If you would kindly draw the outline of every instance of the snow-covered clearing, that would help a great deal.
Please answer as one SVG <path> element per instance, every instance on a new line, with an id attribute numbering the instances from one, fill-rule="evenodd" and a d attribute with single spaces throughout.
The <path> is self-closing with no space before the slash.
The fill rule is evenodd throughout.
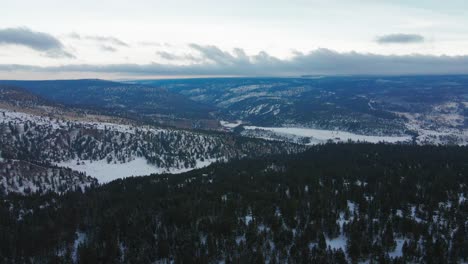
<path id="1" fill-rule="evenodd" d="M 249 126 L 245 126 L 245 129 L 250 130 L 263 130 L 273 132 L 282 135 L 287 135 L 298 136 L 307 138 L 311 139 L 309 144 L 315 144 L 324 143 L 329 140 L 336 142 L 358 141 L 374 143 L 385 142 L 392 143 L 403 142 L 411 140 L 411 136 L 381 136 L 361 135 L 343 131 L 333 130 L 324 130 L 308 128 L 282 127 L 267 127 Z"/>
<path id="2" fill-rule="evenodd" d="M 206 159 L 203 161 L 197 161 L 195 168 L 162 168 L 149 164 L 144 157 L 137 157 L 131 161 L 124 163 L 108 163 L 105 159 L 97 161 L 83 160 L 73 160 L 57 163 L 56 165 L 70 168 L 77 171 L 84 172 L 89 176 L 91 176 L 97 179 L 99 183 L 106 183 L 117 179 L 135 176 L 143 176 L 153 174 L 169 173 L 173 174 L 180 173 L 199 168 L 205 167 L 216 161 L 216 159 Z"/>

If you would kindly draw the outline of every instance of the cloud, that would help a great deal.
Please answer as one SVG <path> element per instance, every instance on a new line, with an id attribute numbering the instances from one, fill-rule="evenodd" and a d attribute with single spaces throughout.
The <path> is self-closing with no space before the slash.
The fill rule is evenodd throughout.
<path id="1" fill-rule="evenodd" d="M 233 54 L 226 51 L 222 51 L 221 49 L 217 47 L 212 45 L 208 45 L 204 46 L 196 44 L 191 44 L 188 46 L 195 50 L 206 60 L 212 63 L 222 66 L 239 65 L 246 64 L 250 63 L 249 58 L 245 53 L 244 50 L 238 48 L 234 49 Z"/>
<path id="2" fill-rule="evenodd" d="M 137 43 L 142 46 L 146 46 L 163 47 L 172 47 L 172 44 L 164 42 L 165 43 L 160 42 L 148 41 L 142 41 Z"/>
<path id="3" fill-rule="evenodd" d="M 104 42 L 118 46 L 129 47 L 129 44 L 115 37 L 110 36 L 90 35 L 81 35 L 75 32 L 74 32 L 67 35 L 71 38 L 80 40 L 82 39 L 95 41 L 100 42 Z"/>
<path id="4" fill-rule="evenodd" d="M 163 59 L 168 60 L 180 60 L 183 59 L 179 56 L 168 52 L 162 51 L 157 51 L 156 54 Z"/>
<path id="5" fill-rule="evenodd" d="M 376 42 L 380 44 L 404 44 L 421 43 L 425 41 L 425 39 L 423 36 L 416 34 L 405 34 L 399 33 L 397 34 L 393 34 L 385 35 L 377 37 Z"/>
<path id="6" fill-rule="evenodd" d="M 190 62 L 201 62 L 201 59 L 203 58 L 198 58 L 194 56 L 191 54 L 183 53 L 185 54 L 176 54 L 164 51 L 157 51 L 156 54 L 157 55 L 161 58 L 168 61 Z"/>
<path id="7" fill-rule="evenodd" d="M 46 33 L 41 32 L 33 31 L 27 28 L 20 27 L 18 28 L 10 28 L 0 29 L 0 45 L 18 45 L 27 47 L 40 52 L 49 57 L 55 57 L 53 58 L 64 57 L 73 58 L 74 56 L 65 50 L 64 46 L 58 39 L 51 35 Z"/>
<path id="8" fill-rule="evenodd" d="M 68 37 L 75 39 L 81 39 L 81 37 L 78 33 L 74 32 L 73 32 L 69 34 L 68 33 Z"/>
<path id="9" fill-rule="evenodd" d="M 186 65 L 167 63 L 133 64 L 109 64 L 103 65 L 81 64 L 73 64 L 50 67 L 43 67 L 23 65 L 0 65 L 0 71 L 25 71 L 61 73 L 74 72 L 103 73 L 130 76 L 271 76 L 326 75 L 384 75 L 441 74 L 468 74 L 468 56 L 439 56 L 414 54 L 410 55 L 382 55 L 365 53 L 349 52 L 342 53 L 326 49 L 318 49 L 305 54 L 297 52 L 289 59 L 280 59 L 270 55 L 266 52 L 260 52 L 255 55 L 248 55 L 241 49 L 236 49 L 231 52 L 224 51 L 215 46 L 191 44 L 192 49 L 200 55 L 198 62 Z M 172 55 L 167 52 L 167 56 Z"/>
<path id="10" fill-rule="evenodd" d="M 114 37 L 104 36 L 87 36 L 86 38 L 88 39 L 97 41 L 102 42 L 107 42 L 115 45 L 120 46 L 128 47 L 129 45 L 125 42 L 119 39 Z"/>
<path id="11" fill-rule="evenodd" d="M 100 48 L 102 51 L 111 52 L 117 52 L 117 49 L 111 46 L 105 45 L 101 45 Z"/>

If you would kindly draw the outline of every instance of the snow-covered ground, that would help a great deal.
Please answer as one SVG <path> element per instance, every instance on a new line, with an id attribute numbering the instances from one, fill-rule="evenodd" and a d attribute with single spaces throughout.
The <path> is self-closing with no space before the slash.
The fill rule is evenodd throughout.
<path id="1" fill-rule="evenodd" d="M 59 168 L 51 166 L 32 163 L 27 161 L 10 159 L 5 159 L 0 162 L 0 193 L 6 194 L 15 193 L 23 195 L 38 194 L 44 194 L 50 191 L 58 193 L 63 193 L 67 191 L 77 191 L 79 190 L 83 192 L 89 187 L 96 185 L 96 180 L 81 174 L 75 171 L 68 170 L 64 168 Z"/>
<path id="2" fill-rule="evenodd" d="M 280 135 L 288 135 L 309 138 L 311 145 L 315 144 L 324 143 L 330 140 L 337 142 L 346 142 L 350 140 L 356 142 L 358 141 L 374 143 L 385 142 L 391 143 L 404 142 L 411 140 L 411 136 L 381 136 L 361 135 L 343 131 L 333 130 L 324 130 L 308 128 L 284 127 L 268 127 L 248 126 L 243 127 L 248 130 L 261 130 L 268 131 L 276 133 Z"/>
<path id="3" fill-rule="evenodd" d="M 78 249 L 80 245 L 85 243 L 87 238 L 87 236 L 85 233 L 78 231 L 76 233 L 76 238 L 73 244 L 72 259 L 74 263 L 77 263 L 78 257 Z"/>
<path id="4" fill-rule="evenodd" d="M 328 248 L 328 246 L 333 250 L 337 250 L 341 249 L 343 252 L 347 252 L 346 250 L 347 244 L 347 240 L 346 236 L 342 234 L 342 235 L 332 239 L 328 239 L 327 237 L 326 242 Z"/>
<path id="5" fill-rule="evenodd" d="M 242 124 L 242 121 L 238 120 L 234 122 L 225 121 L 221 120 L 220 122 L 221 126 L 226 127 L 224 128 L 232 129 Z"/>
<path id="6" fill-rule="evenodd" d="M 94 177 L 98 179 L 99 183 L 104 183 L 112 181 L 117 179 L 122 178 L 133 176 L 147 175 L 155 173 L 162 173 L 163 169 L 157 167 L 152 165 L 148 164 L 144 158 L 136 158 L 130 162 L 124 163 L 108 163 L 105 159 L 97 161 L 93 161 L 87 160 L 83 161 L 71 160 L 63 162 L 57 163 L 58 166 L 67 167 L 77 171 L 84 172 L 88 175 Z"/>
<path id="7" fill-rule="evenodd" d="M 434 111 L 431 113 L 413 113 L 393 112 L 402 117 L 403 117 L 407 120 L 405 124 L 408 130 L 417 132 L 417 142 L 421 144 L 447 144 L 468 145 L 468 130 L 463 125 L 465 121 L 464 115 L 456 109 L 452 109 L 457 104 L 453 103 L 447 103 L 445 104 L 434 107 Z"/>
<path id="8" fill-rule="evenodd" d="M 396 239 L 396 246 L 394 251 L 388 253 L 391 258 L 402 257 L 403 255 L 403 250 L 402 250 L 405 240 L 406 239 Z"/>
<path id="9" fill-rule="evenodd" d="M 38 125 L 49 125 L 56 129 L 65 128 L 70 121 L 76 124 L 78 124 L 91 129 L 105 130 L 109 130 L 118 132 L 134 134 L 137 129 L 142 131 L 149 132 L 158 132 L 170 130 L 168 129 L 155 128 L 150 126 L 137 126 L 104 122 L 70 120 L 58 119 L 26 113 L 14 111 L 9 110 L 0 108 L 0 123 L 6 123 L 10 122 L 17 123 L 24 123 L 25 121 L 29 121 L 33 122 Z"/>
<path id="10" fill-rule="evenodd" d="M 99 183 L 106 183 L 117 179 L 135 176 L 144 176 L 152 174 L 171 173 L 171 174 L 180 173 L 199 168 L 205 167 L 216 161 L 215 159 L 206 159 L 203 161 L 197 161 L 195 168 L 170 168 L 168 169 L 155 166 L 148 163 L 144 157 L 138 157 L 133 160 L 125 163 L 108 163 L 105 159 L 97 161 L 83 160 L 73 160 L 57 163 L 56 165 L 63 167 L 67 167 L 77 171 L 84 172 L 89 176 L 91 176 L 97 179 Z"/>

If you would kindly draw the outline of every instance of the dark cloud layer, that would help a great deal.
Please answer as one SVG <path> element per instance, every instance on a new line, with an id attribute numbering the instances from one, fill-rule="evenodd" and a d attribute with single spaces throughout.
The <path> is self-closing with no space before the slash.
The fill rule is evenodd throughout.
<path id="1" fill-rule="evenodd" d="M 67 52 L 62 43 L 58 39 L 51 35 L 46 33 L 41 32 L 33 31 L 27 28 L 10 28 L 0 29 L 0 44 L 7 45 L 19 45 L 24 46 L 43 53 L 45 55 L 51 57 L 68 57 L 70 58 L 74 56 Z"/>
<path id="2" fill-rule="evenodd" d="M 83 65 L 67 65 L 52 67 L 40 67 L 24 65 L 0 65 L 0 70 L 7 71 L 70 72 L 82 72 L 105 73 L 140 76 L 154 76 L 158 75 L 171 76 L 195 76 L 199 75 L 224 76 L 279 76 L 318 75 L 393 75 L 416 74 L 468 74 L 468 56 L 405 55 L 401 56 L 393 55 L 389 56 L 354 52 L 342 53 L 326 49 L 318 49 L 305 54 L 297 52 L 290 59 L 280 59 L 272 56 L 264 51 L 250 57 L 241 49 L 236 49 L 232 52 L 224 51 L 215 46 L 207 46 L 191 44 L 191 48 L 198 53 L 200 60 L 194 63 L 186 65 L 181 65 L 154 63 L 141 65 L 135 64 Z M 172 57 L 167 53 L 168 58 L 178 58 Z"/>
<path id="3" fill-rule="evenodd" d="M 420 43 L 425 41 L 425 39 L 423 36 L 416 34 L 404 34 L 398 33 L 400 34 L 394 34 L 384 35 L 377 38 L 376 41 L 380 44 L 403 44 Z"/>

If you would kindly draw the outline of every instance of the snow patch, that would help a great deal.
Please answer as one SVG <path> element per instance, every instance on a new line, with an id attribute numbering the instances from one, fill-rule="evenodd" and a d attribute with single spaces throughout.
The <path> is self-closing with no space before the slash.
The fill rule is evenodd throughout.
<path id="1" fill-rule="evenodd" d="M 340 249 L 344 251 L 342 252 L 346 252 L 347 240 L 346 236 L 342 235 L 332 239 L 326 239 L 327 246 L 328 246 L 333 250 L 338 250 Z"/>
<path id="2" fill-rule="evenodd" d="M 226 127 L 224 128 L 232 129 L 242 124 L 242 121 L 241 120 L 237 120 L 234 122 L 225 121 L 221 120 L 220 122 L 221 126 Z"/>
<path id="3" fill-rule="evenodd" d="M 403 255 L 402 249 L 405 241 L 407 241 L 404 239 L 396 239 L 396 247 L 394 251 L 388 253 L 391 258 L 402 257 Z"/>
<path id="4" fill-rule="evenodd" d="M 77 263 L 78 259 L 78 247 L 82 244 L 84 243 L 87 238 L 86 234 L 82 232 L 78 231 L 76 233 L 76 238 L 73 245 L 72 258 L 73 263 Z"/>
<path id="5" fill-rule="evenodd" d="M 252 215 L 246 215 L 244 218 L 244 220 L 247 226 L 248 225 L 253 221 L 253 219 Z"/>

